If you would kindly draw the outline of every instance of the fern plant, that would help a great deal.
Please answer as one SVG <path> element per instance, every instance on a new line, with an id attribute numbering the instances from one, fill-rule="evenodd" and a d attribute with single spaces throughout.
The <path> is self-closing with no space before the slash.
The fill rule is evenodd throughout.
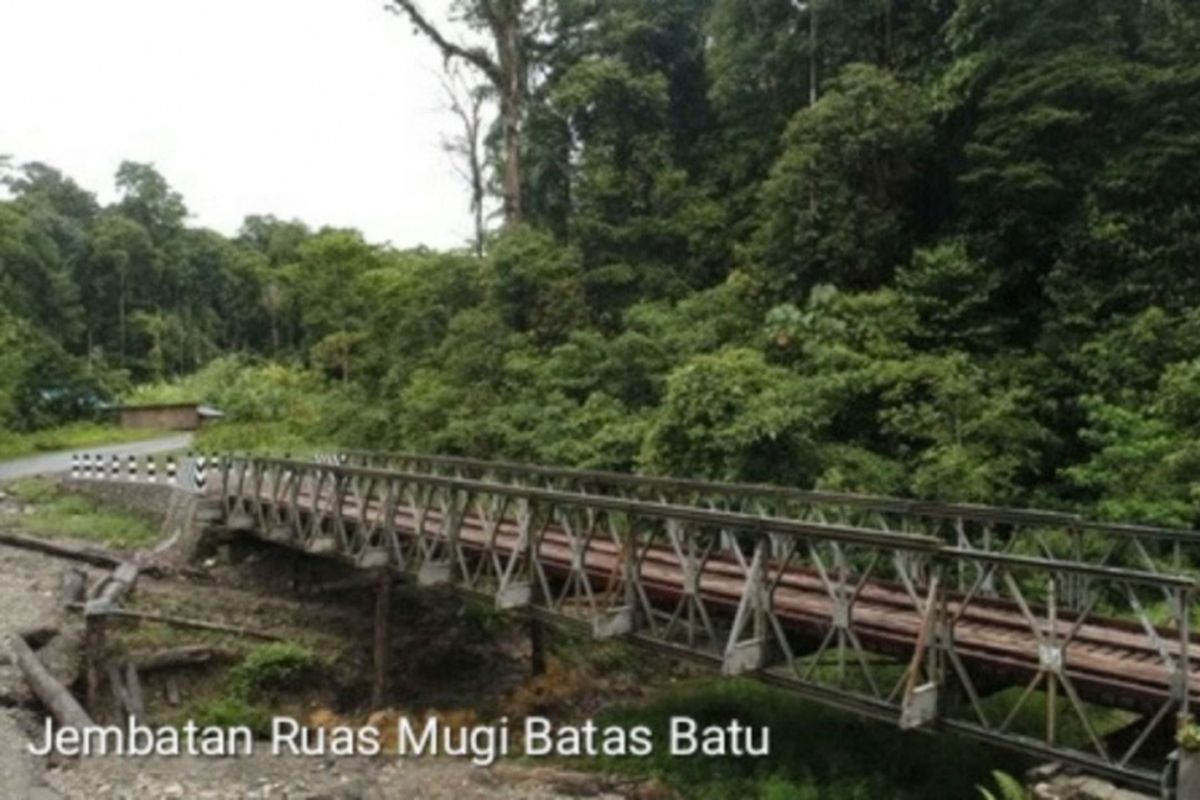
<path id="1" fill-rule="evenodd" d="M 979 787 L 984 800 L 1030 800 L 1030 795 L 1016 778 L 1001 771 L 993 771 L 992 775 L 997 785 L 998 794 L 984 787 Z"/>
<path id="2" fill-rule="evenodd" d="M 1200 751 L 1200 726 L 1192 718 L 1188 717 L 1181 720 L 1176 735 L 1176 740 L 1180 748 L 1188 752 L 1193 753 Z"/>

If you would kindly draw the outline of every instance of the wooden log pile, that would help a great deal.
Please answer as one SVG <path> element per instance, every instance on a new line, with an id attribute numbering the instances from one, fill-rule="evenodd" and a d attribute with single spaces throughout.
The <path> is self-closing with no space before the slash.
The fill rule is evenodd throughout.
<path id="1" fill-rule="evenodd" d="M 47 616 L 0 643 L 0 661 L 16 665 L 36 698 L 61 726 L 88 727 L 110 702 L 118 714 L 144 719 L 146 706 L 142 678 L 146 673 L 198 666 L 234 657 L 232 652 L 208 646 L 191 645 L 117 655 L 111 650 L 108 634 L 109 622 L 118 619 L 153 622 L 188 629 L 213 630 L 270 641 L 282 638 L 268 631 L 211 621 L 124 608 L 122 604 L 133 592 L 140 576 L 165 574 L 163 569 L 140 556 L 130 559 L 102 548 L 66 544 L 8 532 L 0 532 L 0 543 L 108 570 L 89 590 L 87 571 L 78 565 L 65 569 L 55 610 Z M 170 677 L 165 684 L 168 702 L 179 703 L 179 685 Z M 82 675 L 84 687 L 83 703 L 69 689 Z"/>

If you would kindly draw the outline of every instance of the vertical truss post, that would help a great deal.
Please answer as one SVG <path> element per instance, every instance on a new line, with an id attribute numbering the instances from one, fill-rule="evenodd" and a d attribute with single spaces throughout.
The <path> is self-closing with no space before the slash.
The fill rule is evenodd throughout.
<path id="1" fill-rule="evenodd" d="M 592 636 L 598 640 L 629 635 L 636 629 L 635 615 L 637 591 L 635 582 L 638 578 L 636 526 L 631 519 L 628 529 L 624 537 L 617 533 L 618 555 L 618 565 L 610 578 L 619 581 L 617 585 L 621 592 L 620 602 L 616 602 L 616 594 L 609 586 L 602 601 L 598 606 L 594 600 L 589 603 L 592 616 Z M 580 585 L 586 587 L 588 579 L 582 569 L 579 574 Z"/>
<path id="2" fill-rule="evenodd" d="M 1057 628 L 1057 614 L 1056 577 L 1052 574 L 1048 577 L 1047 594 L 1047 627 L 1041 660 L 1042 666 L 1048 673 L 1046 684 L 1047 696 L 1046 741 L 1051 747 L 1055 746 L 1057 735 L 1057 721 L 1058 679 L 1063 667 L 1063 658 L 1062 649 L 1059 643 Z"/>
<path id="3" fill-rule="evenodd" d="M 533 577 L 535 573 L 536 545 L 534 538 L 533 512 L 527 498 L 521 498 L 515 505 L 515 515 L 517 527 L 517 538 L 506 559 L 497 561 L 496 607 L 499 611 L 530 606 L 534 602 Z M 493 525 L 492 535 L 497 530 L 506 516 L 506 507 L 502 505 L 495 510 L 497 517 Z"/>
<path id="4" fill-rule="evenodd" d="M 1180 656 L 1177 663 L 1176 678 L 1176 683 L 1180 698 L 1180 713 L 1185 716 L 1190 716 L 1190 702 L 1189 677 L 1191 673 L 1190 664 L 1190 610 L 1191 600 L 1189 588 L 1185 586 L 1177 587 L 1176 596 L 1179 608 L 1179 614 Z"/>
<path id="5" fill-rule="evenodd" d="M 1173 595 L 1179 610 L 1177 615 L 1180 641 L 1180 654 L 1176 664 L 1173 692 L 1178 698 L 1178 710 L 1177 725 L 1181 727 L 1191 723 L 1189 678 L 1190 672 L 1189 646 L 1190 642 L 1190 592 L 1188 587 L 1178 587 Z M 1200 796 L 1200 756 L 1181 747 L 1176 752 L 1174 797 L 1182 800 Z M 1178 541 L 1174 557 L 1178 558 Z"/>
<path id="6" fill-rule="evenodd" d="M 765 577 L 765 561 L 769 546 L 765 536 L 757 536 L 753 557 L 747 570 L 743 592 L 735 616 L 724 655 L 722 670 L 726 675 L 736 675 L 760 669 L 765 665 L 768 643 L 766 636 L 767 626 L 767 606 L 769 602 Z M 751 636 L 746 638 L 747 628 Z M 738 546 L 735 538 L 733 545 Z"/>

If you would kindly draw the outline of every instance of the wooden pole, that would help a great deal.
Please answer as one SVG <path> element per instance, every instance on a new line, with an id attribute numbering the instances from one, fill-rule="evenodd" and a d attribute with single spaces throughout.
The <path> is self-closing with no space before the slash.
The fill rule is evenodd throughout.
<path id="1" fill-rule="evenodd" d="M 528 627 L 531 650 L 531 674 L 536 677 L 542 675 L 546 672 L 546 662 L 544 640 L 544 627 L 542 621 L 531 613 L 528 618 Z"/>
<path id="2" fill-rule="evenodd" d="M 144 697 L 137 668 L 133 661 L 127 661 L 125 665 L 125 684 L 128 701 L 128 711 L 130 716 L 140 720 L 146 717 Z"/>
<path id="3" fill-rule="evenodd" d="M 271 641 L 281 641 L 286 637 L 266 631 L 246 627 L 231 625 L 152 612 L 145 612 L 119 608 L 108 611 L 104 616 L 116 618 L 156 622 L 168 625 L 189 628 L 220 631 L 242 636 L 255 638 Z M 72 604 L 73 609 L 82 610 L 82 604 Z"/>
<path id="4" fill-rule="evenodd" d="M 388 685 L 389 652 L 390 640 L 390 596 L 392 577 L 389 570 L 383 569 L 377 575 L 376 601 L 375 606 L 373 648 L 374 671 L 371 700 L 373 707 L 377 709 L 384 706 Z"/>
<path id="5" fill-rule="evenodd" d="M 129 659 L 139 672 L 146 672 L 206 664 L 219 659 L 231 659 L 234 655 L 229 651 L 202 645 L 188 645 L 155 651 L 143 651 L 131 653 Z"/>
<path id="6" fill-rule="evenodd" d="M 99 706 L 101 688 L 104 678 L 107 644 L 105 614 L 85 614 L 85 627 L 84 650 L 86 688 L 85 693 L 85 706 L 94 713 Z"/>

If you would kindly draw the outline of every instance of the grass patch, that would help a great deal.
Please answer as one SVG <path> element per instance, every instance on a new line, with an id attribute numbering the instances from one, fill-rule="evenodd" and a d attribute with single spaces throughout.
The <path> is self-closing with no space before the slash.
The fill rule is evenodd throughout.
<path id="1" fill-rule="evenodd" d="M 268 709 L 233 696 L 222 696 L 217 698 L 192 704 L 183 711 L 176 720 L 177 726 L 182 726 L 188 721 L 194 721 L 197 726 L 210 726 L 228 728 L 243 726 L 251 730 L 256 738 L 266 738 L 270 734 L 272 714 Z"/>
<path id="2" fill-rule="evenodd" d="M 122 549 L 135 549 L 157 542 L 160 534 L 158 525 L 135 513 L 119 510 L 88 497 L 65 490 L 48 478 L 31 478 L 11 482 L 4 487 L 8 493 L 32 508 L 32 512 L 19 517 L 19 526 L 39 535 L 87 540 Z"/>
<path id="3" fill-rule="evenodd" d="M 269 734 L 273 712 L 281 695 L 313 685 L 320 673 L 321 664 L 312 651 L 295 642 L 280 642 L 255 646 L 224 677 L 222 694 L 192 703 L 176 717 L 175 724 L 181 725 L 192 719 L 200 726 L 232 727 L 241 726 L 248 728 L 260 739 Z"/>
<path id="4" fill-rule="evenodd" d="M 17 458 L 39 453 L 71 450 L 94 446 L 141 441 L 162 436 L 166 432 L 150 430 L 132 430 L 94 423 L 76 423 L 66 426 L 27 433 L 0 432 L 0 460 Z"/>
<path id="5" fill-rule="evenodd" d="M 690 799 L 740 797 L 776 800 L 925 800 L 932 797 L 980 798 L 979 786 L 992 784 L 992 772 L 998 767 L 1018 775 L 1027 764 L 1010 754 L 945 734 L 935 739 L 919 733 L 901 733 L 893 727 L 827 709 L 785 692 L 749 680 L 705 679 L 669 688 L 640 707 L 609 711 L 597 722 L 625 726 L 648 725 L 654 733 L 655 750 L 648 758 L 608 758 L 574 761 L 572 765 L 658 778 Z M 770 728 L 770 756 L 763 758 L 735 757 L 673 757 L 667 749 L 671 716 L 693 717 L 700 725 L 727 725 L 731 720 Z"/>
<path id="6" fill-rule="evenodd" d="M 590 636 L 573 629 L 552 629 L 548 632 L 553 636 L 553 654 L 565 666 L 573 668 L 585 668 L 598 675 L 623 672 L 650 677 L 662 665 L 659 661 L 647 657 L 646 651 L 632 644 L 616 639 L 598 641 Z"/>

